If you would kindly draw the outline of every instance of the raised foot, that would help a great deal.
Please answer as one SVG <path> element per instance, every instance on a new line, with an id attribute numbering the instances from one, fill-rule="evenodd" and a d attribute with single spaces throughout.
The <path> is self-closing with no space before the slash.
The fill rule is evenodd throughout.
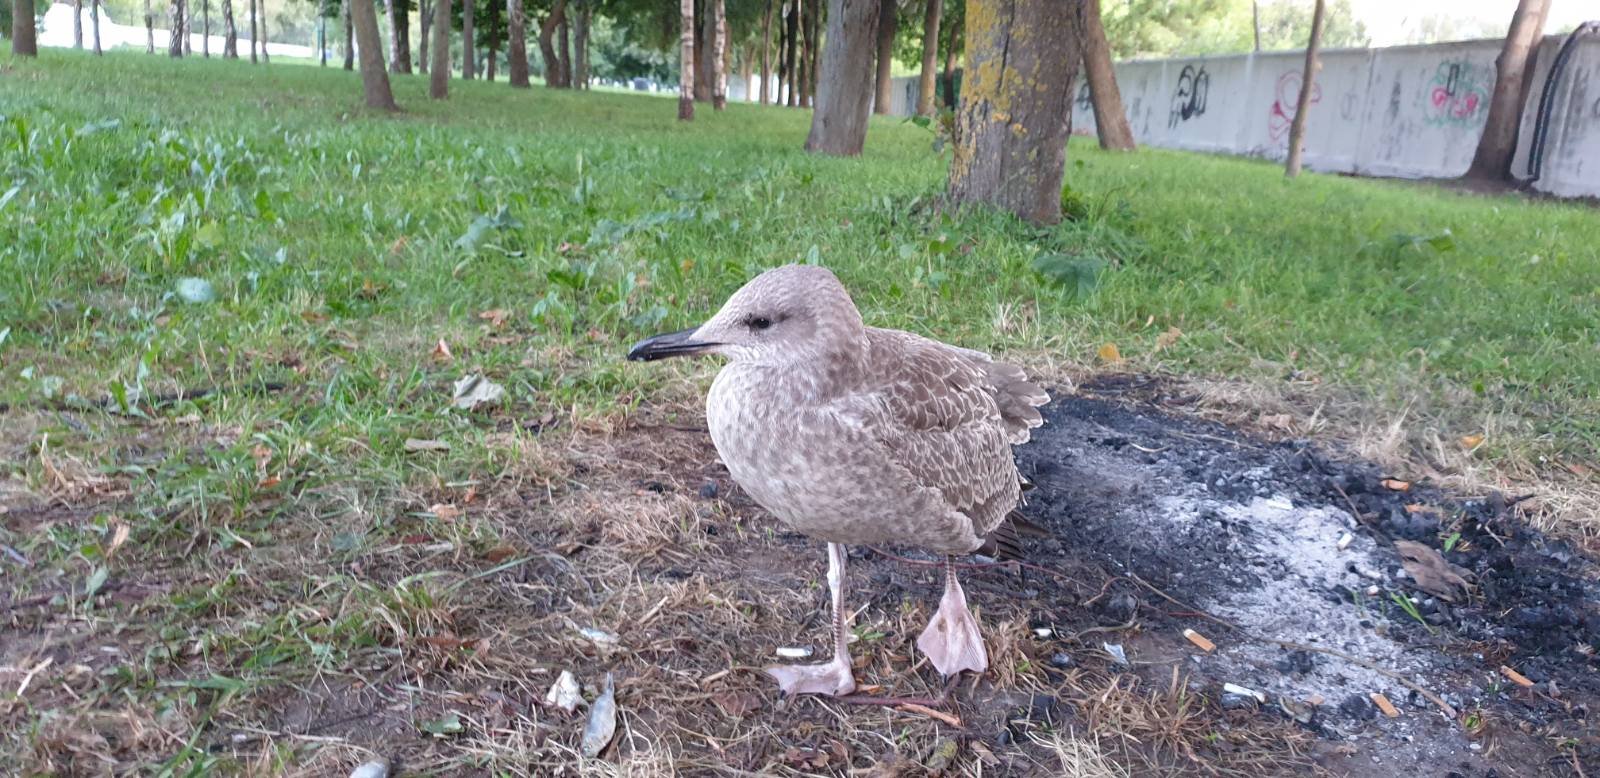
<path id="1" fill-rule="evenodd" d="M 766 672 L 776 680 L 786 695 L 817 694 L 832 696 L 848 695 L 855 690 L 855 683 L 848 663 L 835 661 L 821 664 L 777 666 L 766 668 Z"/>
<path id="2" fill-rule="evenodd" d="M 963 671 L 984 672 L 988 665 L 986 652 L 977 623 L 967 606 L 964 593 L 952 576 L 948 582 L 938 610 L 917 641 L 917 646 L 944 677 L 949 678 Z"/>

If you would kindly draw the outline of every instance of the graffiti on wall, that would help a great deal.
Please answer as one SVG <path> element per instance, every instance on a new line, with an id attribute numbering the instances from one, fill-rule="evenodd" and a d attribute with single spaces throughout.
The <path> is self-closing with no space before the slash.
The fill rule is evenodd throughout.
<path id="1" fill-rule="evenodd" d="M 1480 124 L 1484 119 L 1493 75 L 1489 68 L 1462 61 L 1447 61 L 1440 64 L 1428 86 L 1427 120 L 1430 124 L 1459 126 Z"/>
<path id="2" fill-rule="evenodd" d="M 1204 114 L 1209 90 L 1209 76 L 1203 64 L 1197 67 L 1193 65 L 1186 65 L 1181 71 L 1172 99 L 1171 110 L 1169 114 L 1169 128 L 1176 127 L 1179 123 Z"/>
<path id="3" fill-rule="evenodd" d="M 1087 112 L 1092 111 L 1092 101 L 1090 89 L 1087 79 L 1079 86 L 1075 100 L 1076 106 L 1080 111 Z"/>
<path id="4" fill-rule="evenodd" d="M 1275 142 L 1284 142 L 1296 113 L 1303 76 L 1299 70 L 1290 70 L 1282 73 L 1277 80 L 1275 90 L 1275 99 L 1269 112 L 1268 129 L 1270 138 Z M 1310 96 L 1310 104 L 1319 103 L 1321 98 L 1321 84 L 1313 83 Z"/>

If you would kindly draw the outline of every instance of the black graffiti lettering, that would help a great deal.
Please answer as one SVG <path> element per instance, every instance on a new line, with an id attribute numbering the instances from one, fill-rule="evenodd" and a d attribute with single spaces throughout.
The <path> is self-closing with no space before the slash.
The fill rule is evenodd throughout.
<path id="1" fill-rule="evenodd" d="M 1186 65 L 1180 73 L 1176 89 L 1173 95 L 1171 111 L 1169 115 L 1169 128 L 1174 127 L 1180 122 L 1205 113 L 1209 87 L 1209 75 L 1202 64 L 1197 68 L 1193 65 Z"/>
<path id="2" fill-rule="evenodd" d="M 1447 95 L 1454 98 L 1457 94 L 1457 90 L 1459 83 L 1461 67 L 1459 63 L 1451 63 L 1449 66 L 1449 71 L 1446 82 L 1445 89 Z"/>
<path id="3" fill-rule="evenodd" d="M 1077 93 L 1076 102 L 1079 109 L 1083 111 L 1088 111 L 1092 109 L 1092 104 L 1090 87 L 1086 79 L 1080 86 Z"/>

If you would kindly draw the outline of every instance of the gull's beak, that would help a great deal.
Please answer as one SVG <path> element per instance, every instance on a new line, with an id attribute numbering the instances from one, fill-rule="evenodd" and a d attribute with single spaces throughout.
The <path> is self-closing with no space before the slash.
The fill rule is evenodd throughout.
<path id="1" fill-rule="evenodd" d="M 663 358 L 701 354 L 720 344 L 711 342 L 697 341 L 691 339 L 699 328 L 693 327 L 684 330 L 653 336 L 634 345 L 626 357 L 631 361 L 651 361 Z"/>

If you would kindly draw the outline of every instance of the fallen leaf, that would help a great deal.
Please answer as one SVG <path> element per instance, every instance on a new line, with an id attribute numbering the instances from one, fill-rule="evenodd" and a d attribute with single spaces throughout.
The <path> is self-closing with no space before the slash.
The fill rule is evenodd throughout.
<path id="1" fill-rule="evenodd" d="M 429 512 L 433 514 L 438 518 L 443 520 L 450 521 L 460 517 L 463 512 L 460 508 L 449 504 L 436 504 L 429 507 Z"/>
<path id="2" fill-rule="evenodd" d="M 546 704 L 559 708 L 569 714 L 573 712 L 582 701 L 579 685 L 571 671 L 563 670 L 544 698 Z"/>
<path id="3" fill-rule="evenodd" d="M 1574 475 L 1580 477 L 1588 477 L 1592 471 L 1590 468 L 1580 463 L 1565 463 L 1565 468 Z"/>
<path id="4" fill-rule="evenodd" d="M 732 718 L 741 718 L 753 711 L 760 709 L 764 703 L 762 697 L 754 692 L 725 690 L 713 694 L 711 699 L 727 715 Z"/>
<path id="5" fill-rule="evenodd" d="M 430 439 L 423 439 L 407 438 L 404 443 L 404 450 L 408 452 L 429 452 L 448 451 L 451 445 L 442 441 Z"/>
<path id="6" fill-rule="evenodd" d="M 1290 433 L 1294 432 L 1294 421 L 1292 416 L 1286 412 L 1278 414 L 1262 415 L 1259 420 L 1262 426 Z"/>
<path id="7" fill-rule="evenodd" d="M 129 525 L 120 521 L 115 521 L 112 538 L 105 552 L 105 556 L 109 557 L 115 553 L 128 539 L 130 534 L 130 529 Z"/>
<path id="8" fill-rule="evenodd" d="M 263 478 L 258 481 L 257 488 L 262 489 L 269 489 L 278 485 L 281 481 L 281 477 L 274 475 Z"/>
<path id="9" fill-rule="evenodd" d="M 443 362 L 449 361 L 453 359 L 453 355 L 445 340 L 439 339 L 430 354 L 435 360 Z"/>
<path id="10" fill-rule="evenodd" d="M 1470 572 L 1448 562 L 1433 548 L 1413 541 L 1399 540 L 1394 543 L 1405 570 L 1423 591 L 1450 602 L 1457 602 L 1464 598 L 1471 585 L 1465 578 Z"/>
<path id="11" fill-rule="evenodd" d="M 1402 480 L 1390 478 L 1385 478 L 1380 482 L 1383 487 L 1392 491 L 1404 492 L 1409 491 L 1412 485 L 1410 482 Z"/>
<path id="12" fill-rule="evenodd" d="M 586 757 L 594 758 L 609 745 L 615 734 L 616 718 L 615 688 L 612 675 L 608 673 L 605 680 L 604 691 L 591 705 L 590 714 L 582 736 L 582 750 Z"/>
<path id="13" fill-rule="evenodd" d="M 1183 335 L 1182 331 L 1178 328 L 1174 326 L 1170 326 L 1167 330 L 1158 336 L 1156 340 L 1156 347 L 1158 350 L 1168 348 L 1175 344 Z"/>
<path id="14" fill-rule="evenodd" d="M 1485 440 L 1485 436 L 1480 434 L 1462 436 L 1459 440 L 1460 445 L 1465 449 L 1470 450 L 1474 449 L 1481 445 Z"/>
<path id="15" fill-rule="evenodd" d="M 1108 342 L 1100 346 L 1097 351 L 1097 355 L 1103 362 L 1110 363 L 1116 363 L 1122 360 L 1119 349 L 1115 343 Z"/>
<path id="16" fill-rule="evenodd" d="M 505 392 L 503 387 L 477 374 L 472 374 L 461 379 L 455 383 L 453 389 L 452 404 L 455 408 L 463 410 L 472 410 L 481 405 L 498 403 L 503 397 Z"/>
<path id="17" fill-rule="evenodd" d="M 423 723 L 421 729 L 437 737 L 441 737 L 462 732 L 464 728 L 458 713 L 452 712 L 446 716 L 439 719 Z"/>
<path id="18" fill-rule="evenodd" d="M 492 327 L 497 328 L 503 325 L 509 315 L 508 311 L 499 308 L 481 312 L 477 316 L 482 320 L 487 321 Z"/>
<path id="19" fill-rule="evenodd" d="M 485 552 L 485 559 L 493 564 L 498 564 L 517 555 L 517 550 L 514 546 L 503 544 L 494 547 Z"/>

